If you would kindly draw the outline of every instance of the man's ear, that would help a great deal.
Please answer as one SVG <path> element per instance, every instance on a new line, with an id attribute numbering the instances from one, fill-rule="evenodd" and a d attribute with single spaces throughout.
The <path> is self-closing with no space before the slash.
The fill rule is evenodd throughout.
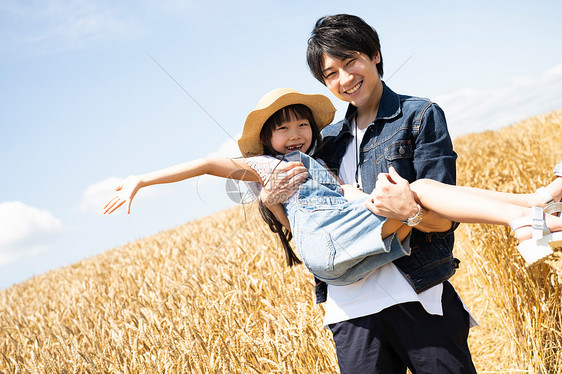
<path id="1" fill-rule="evenodd" d="M 376 64 L 380 63 L 380 51 L 376 53 L 376 54 L 372 59 L 372 61 Z"/>

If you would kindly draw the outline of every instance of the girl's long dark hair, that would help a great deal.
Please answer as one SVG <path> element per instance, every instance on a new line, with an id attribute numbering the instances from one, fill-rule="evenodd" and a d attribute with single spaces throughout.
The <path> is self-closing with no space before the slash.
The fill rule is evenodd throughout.
<path id="1" fill-rule="evenodd" d="M 284 107 L 273 114 L 264 124 L 260 133 L 260 138 L 264 148 L 264 154 L 272 156 L 280 155 L 280 153 L 274 150 L 271 144 L 272 133 L 275 128 L 283 123 L 297 119 L 301 120 L 304 119 L 308 120 L 311 126 L 312 134 L 312 140 L 310 148 L 305 152 L 313 157 L 321 147 L 321 137 L 320 132 L 310 109 L 306 106 L 302 104 L 295 104 Z M 288 266 L 292 266 L 301 263 L 301 261 L 294 252 L 289 242 L 292 238 L 292 234 L 290 230 L 284 227 L 281 223 L 259 198 L 258 205 L 260 214 L 271 230 L 279 236 L 285 253 L 286 261 Z"/>

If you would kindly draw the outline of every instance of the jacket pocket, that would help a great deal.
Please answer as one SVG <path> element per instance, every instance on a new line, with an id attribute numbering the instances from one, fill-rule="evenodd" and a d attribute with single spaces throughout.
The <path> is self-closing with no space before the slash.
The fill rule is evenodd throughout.
<path id="1" fill-rule="evenodd" d="M 393 166 L 398 172 L 410 169 L 412 167 L 409 167 L 412 161 L 414 152 L 414 147 L 411 140 L 400 140 L 394 142 L 385 148 L 384 154 L 386 161 L 388 167 Z M 407 176 L 402 175 L 403 177 L 407 179 Z"/>
<path id="2" fill-rule="evenodd" d="M 385 158 L 390 162 L 401 159 L 408 158 L 412 158 L 414 149 L 411 140 L 401 140 L 394 142 L 385 148 Z"/>

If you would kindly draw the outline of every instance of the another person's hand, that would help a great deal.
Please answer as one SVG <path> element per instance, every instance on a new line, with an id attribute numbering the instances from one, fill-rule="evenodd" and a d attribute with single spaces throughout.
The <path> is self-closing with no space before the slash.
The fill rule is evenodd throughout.
<path id="1" fill-rule="evenodd" d="M 393 219 L 404 221 L 416 214 L 418 210 L 418 204 L 416 203 L 413 191 L 410 189 L 409 182 L 400 176 L 393 167 L 390 166 L 389 173 L 380 173 L 377 178 L 376 187 L 371 194 L 371 198 L 366 201 L 366 207 L 374 213 L 381 216 Z"/>
<path id="2" fill-rule="evenodd" d="M 305 182 L 309 175 L 307 170 L 301 162 L 289 162 L 287 165 L 274 171 L 271 175 L 269 180 L 260 193 L 260 198 L 266 206 L 271 206 L 284 202 L 295 193 L 297 192 L 300 185 Z"/>
<path id="3" fill-rule="evenodd" d="M 132 201 L 138 190 L 142 187 L 142 183 L 141 179 L 137 176 L 130 176 L 125 179 L 121 185 L 117 186 L 115 190 L 117 191 L 116 195 L 105 205 L 103 214 L 109 214 L 113 212 L 126 203 L 127 209 L 127 213 L 130 214 L 130 208 Z"/>

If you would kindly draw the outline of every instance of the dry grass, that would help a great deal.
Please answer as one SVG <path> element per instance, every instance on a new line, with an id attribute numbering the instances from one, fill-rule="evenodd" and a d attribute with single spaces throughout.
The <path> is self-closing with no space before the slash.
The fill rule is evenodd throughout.
<path id="1" fill-rule="evenodd" d="M 246 206 L 225 211 L 107 252 L 69 267 L 46 273 L 0 292 L 0 373 L 185 373 L 337 373 L 335 353 L 329 332 L 322 327 L 323 310 L 314 304 L 312 278 L 302 267 L 286 269 L 279 245 L 260 219 L 255 208 Z M 554 259 L 532 268 L 525 268 L 507 228 L 463 224 L 458 231 L 457 255 L 463 260 L 454 283 L 483 326 L 471 331 L 470 344 L 479 373 L 506 373 L 511 372 L 548 373 L 562 372 L 562 350 L 560 292 L 562 261 Z M 460 183 L 517 192 L 528 192 L 551 180 L 550 169 L 562 156 L 562 111 L 558 111 L 498 132 L 466 136 L 456 140 Z"/>
<path id="2" fill-rule="evenodd" d="M 255 208 L 247 208 L 247 221 L 242 209 L 238 207 L 121 247 L 70 267 L 47 273 L 1 293 L 0 334 L 0 371 L 31 373 L 100 372 L 123 373 L 226 373 L 243 372 L 248 373 L 335 372 L 337 365 L 329 333 L 321 325 L 322 311 L 313 304 L 311 279 L 302 267 L 293 270 L 285 268 L 282 255 L 273 236 L 263 224 Z"/>
<path id="3" fill-rule="evenodd" d="M 562 279 L 562 254 L 557 253 L 546 261 L 528 268 L 515 249 L 516 243 L 507 227 L 497 227 L 485 225 L 462 225 L 457 232 L 456 254 L 462 259 L 460 274 L 453 278 L 453 282 L 483 327 L 472 330 L 470 341 L 475 362 L 482 372 L 507 372 L 562 373 L 562 308 L 561 303 Z M 562 110 L 529 119 L 500 131 L 468 135 L 455 140 L 455 149 L 459 155 L 458 166 L 458 184 L 520 193 L 531 192 L 552 180 L 552 168 L 562 157 Z"/>

